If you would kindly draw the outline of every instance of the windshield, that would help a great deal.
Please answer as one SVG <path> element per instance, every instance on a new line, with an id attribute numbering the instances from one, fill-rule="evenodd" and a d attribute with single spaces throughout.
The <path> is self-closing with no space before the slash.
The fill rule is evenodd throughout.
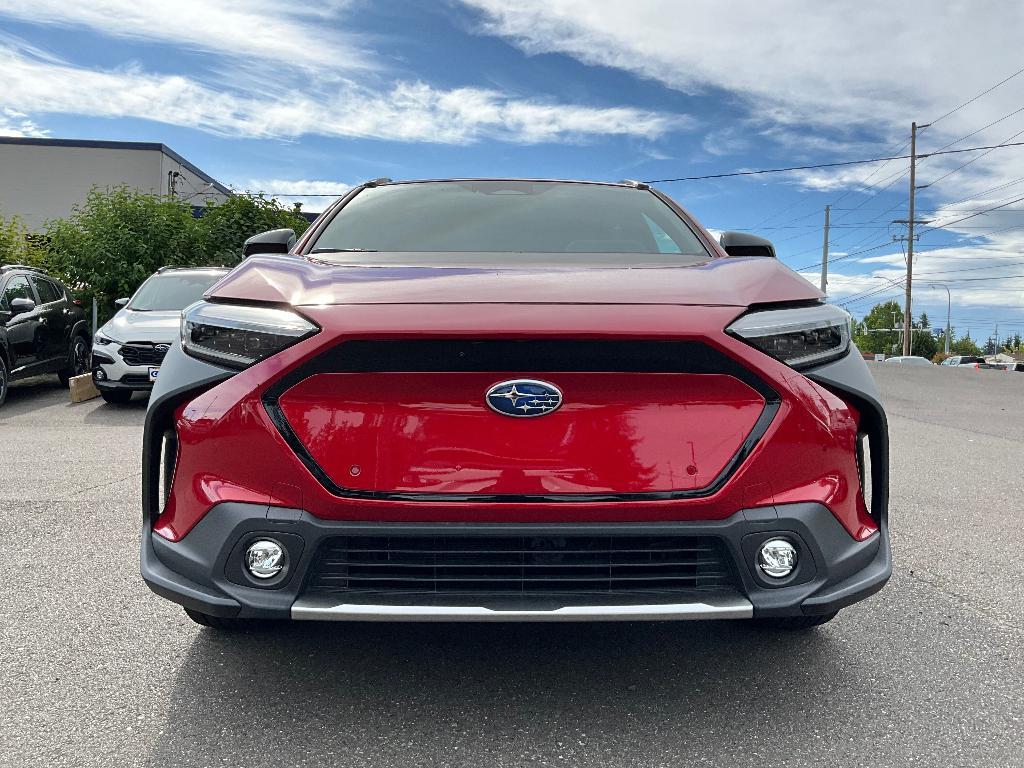
<path id="1" fill-rule="evenodd" d="M 146 280 L 129 302 L 128 308 L 137 311 L 178 311 L 201 298 L 205 291 L 227 273 L 218 271 L 211 271 L 181 274 L 169 274 L 155 275 Z"/>
<path id="2" fill-rule="evenodd" d="M 312 254 L 338 254 L 329 260 L 364 264 L 401 262 L 430 263 L 440 259 L 407 256 L 412 253 L 444 253 L 446 263 L 481 262 L 479 254 L 519 253 L 516 264 L 691 264 L 710 256 L 696 235 L 672 209 L 650 191 L 621 186 L 558 182 L 514 181 L 463 181 L 400 184 L 364 189 L 338 212 L 312 246 Z M 390 252 L 407 254 L 405 259 L 376 255 Z"/>

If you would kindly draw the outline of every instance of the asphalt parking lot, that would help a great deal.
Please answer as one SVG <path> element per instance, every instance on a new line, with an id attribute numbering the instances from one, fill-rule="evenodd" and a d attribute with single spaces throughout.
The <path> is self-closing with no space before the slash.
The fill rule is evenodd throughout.
<path id="1" fill-rule="evenodd" d="M 1024 762 L 1024 473 L 1024 374 L 873 365 L 890 415 L 893 463 L 891 510 L 896 571 L 887 589 L 809 635 L 761 634 L 740 623 L 529 625 L 297 625 L 271 633 L 229 636 L 196 627 L 177 607 L 151 594 L 138 576 L 139 450 L 145 402 L 117 408 L 96 400 L 73 406 L 54 380 L 13 385 L 0 414 L 0 524 L 4 533 L 0 647 L 0 766 L 606 765 L 611 766 L 1021 766 Z"/>

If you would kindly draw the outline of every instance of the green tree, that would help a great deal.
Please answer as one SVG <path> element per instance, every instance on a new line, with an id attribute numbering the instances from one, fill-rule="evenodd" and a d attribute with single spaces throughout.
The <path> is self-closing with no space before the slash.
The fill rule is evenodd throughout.
<path id="1" fill-rule="evenodd" d="M 230 197 L 225 202 L 207 207 L 198 222 L 200 246 L 207 264 L 233 266 L 241 260 L 244 241 L 249 237 L 263 231 L 284 228 L 293 229 L 298 236 L 309 226 L 309 222 L 300 215 L 298 205 L 290 209 L 283 206 L 275 199 L 257 195 L 244 194 Z"/>
<path id="2" fill-rule="evenodd" d="M 125 187 L 104 190 L 92 189 L 84 203 L 75 207 L 69 217 L 48 222 L 45 234 L 47 245 L 47 266 L 61 276 L 85 299 L 97 298 L 103 318 L 111 314 L 115 298 L 131 295 L 144 279 L 161 267 L 169 265 L 195 265 L 204 261 L 198 242 L 196 223 L 189 204 L 175 199 L 144 194 Z"/>
<path id="3" fill-rule="evenodd" d="M 894 346 L 898 344 L 899 336 L 898 331 L 887 330 L 883 331 L 878 329 L 891 329 L 898 326 L 902 321 L 902 310 L 897 302 L 889 301 L 875 305 L 854 330 L 854 341 L 858 348 L 863 352 L 892 354 Z M 893 325 L 895 315 L 897 326 Z"/>
<path id="4" fill-rule="evenodd" d="M 981 348 L 970 338 L 969 333 L 963 337 L 954 340 L 951 345 L 951 353 L 958 355 L 967 355 L 980 356 L 982 352 Z"/>

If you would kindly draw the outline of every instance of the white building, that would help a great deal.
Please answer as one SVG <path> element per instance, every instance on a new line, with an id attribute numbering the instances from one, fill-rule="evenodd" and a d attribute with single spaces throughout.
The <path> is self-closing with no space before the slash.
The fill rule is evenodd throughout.
<path id="1" fill-rule="evenodd" d="M 91 189 L 124 186 L 154 194 L 169 194 L 198 206 L 211 199 L 221 203 L 231 192 L 213 178 L 161 143 L 6 137 L 0 136 L 0 218 L 17 216 L 29 231 L 40 231 L 47 219 L 66 217 L 75 205 L 84 201 Z"/>

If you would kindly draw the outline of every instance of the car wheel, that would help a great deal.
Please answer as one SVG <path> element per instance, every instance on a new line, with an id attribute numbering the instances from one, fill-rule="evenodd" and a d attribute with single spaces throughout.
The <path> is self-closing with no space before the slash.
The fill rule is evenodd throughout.
<path id="1" fill-rule="evenodd" d="M 252 631 L 265 628 L 270 624 L 264 620 L 217 617 L 187 608 L 184 608 L 185 612 L 191 620 L 202 626 L 222 631 L 239 632 Z"/>
<path id="2" fill-rule="evenodd" d="M 824 624 L 835 618 L 838 612 L 813 616 L 783 617 L 777 617 L 754 619 L 753 623 L 758 629 L 790 631 L 805 631 Z"/>
<path id="3" fill-rule="evenodd" d="M 63 386 L 68 386 L 70 378 L 87 372 L 89 364 L 89 345 L 87 340 L 80 335 L 76 335 L 72 343 L 69 355 L 67 368 L 58 374 L 60 381 Z"/>
<path id="4" fill-rule="evenodd" d="M 130 402 L 133 393 L 129 390 L 101 390 L 101 395 L 105 402 L 112 404 L 122 405 Z"/>
<path id="5" fill-rule="evenodd" d="M 0 356 L 0 405 L 2 405 L 6 398 L 8 383 L 8 373 L 5 360 Z"/>

